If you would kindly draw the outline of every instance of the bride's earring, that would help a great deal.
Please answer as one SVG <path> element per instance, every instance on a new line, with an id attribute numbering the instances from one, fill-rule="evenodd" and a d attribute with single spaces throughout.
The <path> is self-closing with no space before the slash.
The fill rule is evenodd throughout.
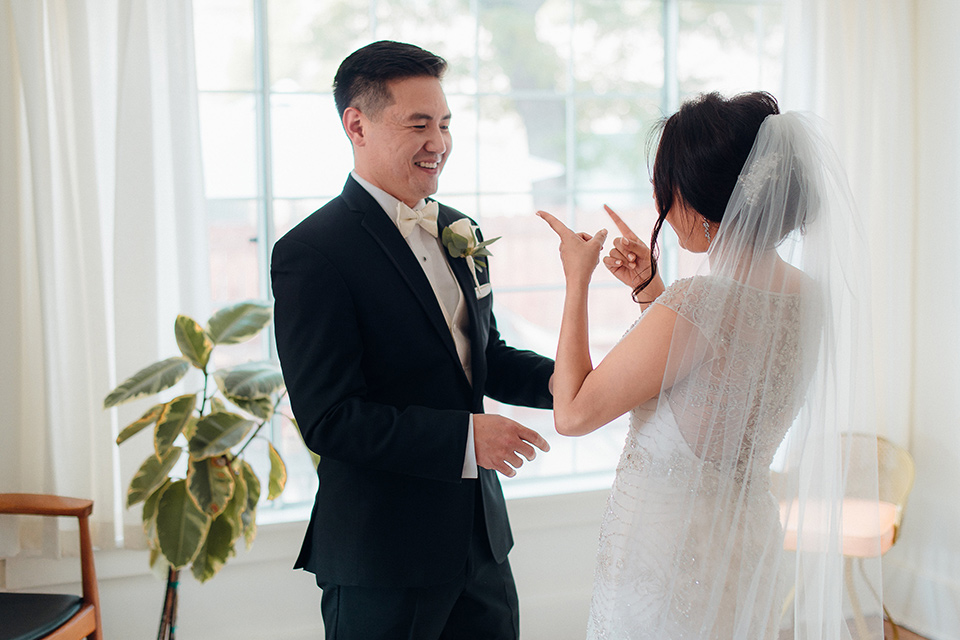
<path id="1" fill-rule="evenodd" d="M 708 242 L 711 240 L 710 228 L 709 223 L 706 219 L 703 219 L 702 223 L 704 230 L 705 237 Z"/>

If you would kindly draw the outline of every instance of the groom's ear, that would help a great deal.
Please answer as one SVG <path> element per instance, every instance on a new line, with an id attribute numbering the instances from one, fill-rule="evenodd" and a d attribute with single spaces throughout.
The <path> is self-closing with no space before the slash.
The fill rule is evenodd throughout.
<path id="1" fill-rule="evenodd" d="M 365 145 L 365 141 L 364 130 L 366 122 L 366 118 L 359 110 L 354 107 L 349 107 L 345 109 L 342 119 L 343 129 L 354 146 L 359 147 Z"/>

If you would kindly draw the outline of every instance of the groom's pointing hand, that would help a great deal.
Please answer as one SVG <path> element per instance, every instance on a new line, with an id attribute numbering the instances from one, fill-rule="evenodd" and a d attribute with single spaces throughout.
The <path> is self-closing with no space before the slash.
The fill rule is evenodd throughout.
<path id="1" fill-rule="evenodd" d="M 474 436 L 477 464 L 481 467 L 498 471 L 509 478 L 514 476 L 523 463 L 521 456 L 531 462 L 536 456 L 535 446 L 546 453 L 550 448 L 546 440 L 536 432 L 511 419 L 495 414 L 474 414 Z"/>

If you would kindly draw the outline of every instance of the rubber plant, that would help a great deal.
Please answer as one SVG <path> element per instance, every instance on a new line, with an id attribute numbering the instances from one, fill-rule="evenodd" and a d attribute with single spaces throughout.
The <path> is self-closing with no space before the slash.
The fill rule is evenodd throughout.
<path id="1" fill-rule="evenodd" d="M 154 449 L 132 478 L 127 494 L 127 507 L 142 503 L 142 521 L 150 552 L 150 566 L 160 573 L 166 568 L 167 586 L 158 640 L 175 638 L 179 572 L 190 564 L 192 575 L 202 583 L 214 577 L 236 551 L 235 546 L 242 536 L 248 550 L 255 539 L 257 507 L 262 493 L 262 483 L 245 457 L 248 446 L 272 420 L 285 393 L 281 371 L 271 362 L 251 362 L 210 372 L 211 355 L 216 347 L 244 342 L 256 336 L 272 319 L 270 305 L 250 300 L 221 309 L 203 326 L 193 319 L 180 314 L 173 325 L 180 355 L 157 362 L 138 371 L 108 394 L 104 401 L 105 410 L 144 396 L 155 395 L 177 385 L 192 368 L 202 372 L 202 389 L 151 406 L 143 415 L 120 431 L 117 444 L 152 426 Z M 266 497 L 270 501 L 282 493 L 286 480 L 286 466 L 273 444 L 265 439 L 269 466 Z M 186 452 L 186 464 L 178 464 Z"/>

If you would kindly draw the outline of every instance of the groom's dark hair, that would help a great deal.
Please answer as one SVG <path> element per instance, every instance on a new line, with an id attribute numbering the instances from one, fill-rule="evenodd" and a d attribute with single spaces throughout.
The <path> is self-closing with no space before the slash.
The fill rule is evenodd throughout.
<path id="1" fill-rule="evenodd" d="M 366 45 L 349 55 L 341 64 L 336 74 L 333 84 L 335 103 L 341 119 L 347 107 L 355 107 L 368 116 L 374 117 L 384 108 L 393 102 L 387 84 L 391 80 L 426 76 L 441 79 L 448 64 L 443 58 L 414 45 L 393 41 L 383 40 Z"/>

